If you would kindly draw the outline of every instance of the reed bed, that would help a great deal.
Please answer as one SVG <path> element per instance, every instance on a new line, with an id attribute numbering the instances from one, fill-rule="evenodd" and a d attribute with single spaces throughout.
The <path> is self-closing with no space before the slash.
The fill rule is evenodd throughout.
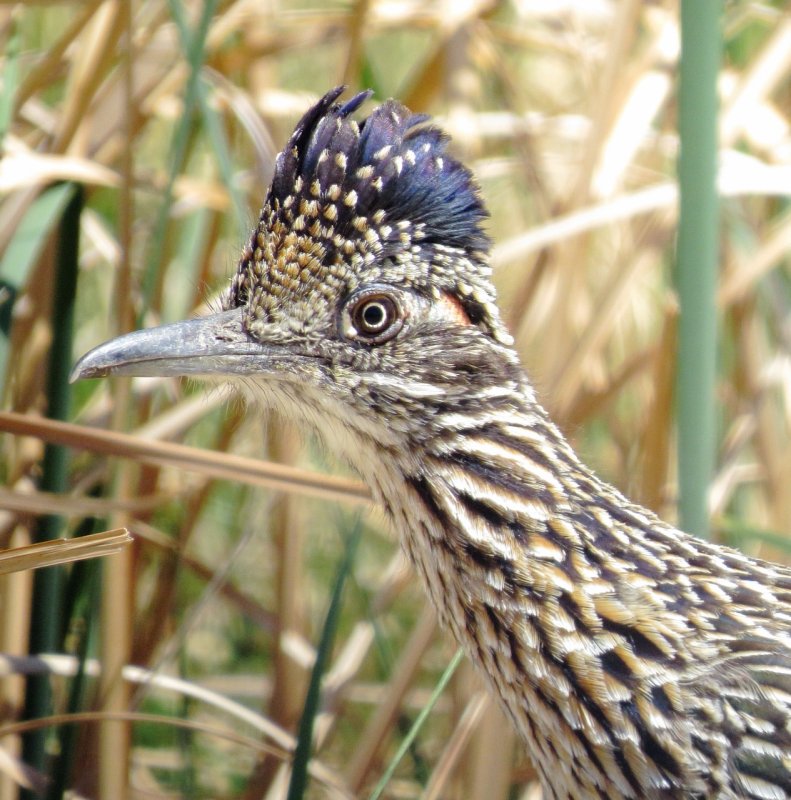
<path id="1" fill-rule="evenodd" d="M 0 548 L 126 527 L 135 542 L 114 555 L 46 570 L 21 569 L 0 579 L 0 800 L 20 796 L 123 798 L 540 798 L 540 790 L 505 721 L 445 637 L 362 485 L 312 437 L 195 384 L 166 380 L 64 382 L 74 357 L 118 332 L 189 316 L 217 302 L 260 206 L 276 153 L 307 106 L 332 86 L 368 87 L 436 117 L 479 180 L 490 210 L 496 282 L 510 327 L 543 401 L 591 465 L 630 495 L 675 521 L 678 491 L 675 403 L 678 306 L 673 281 L 677 222 L 679 5 L 669 0 L 587 0 L 280 2 L 276 0 L 38 0 L 0 4 L 0 470 Z M 786 253 L 791 243 L 791 3 L 742 1 L 723 8 L 719 135 L 720 251 L 716 293 L 715 468 L 707 493 L 712 537 L 779 561 L 791 555 L 791 281 Z"/>

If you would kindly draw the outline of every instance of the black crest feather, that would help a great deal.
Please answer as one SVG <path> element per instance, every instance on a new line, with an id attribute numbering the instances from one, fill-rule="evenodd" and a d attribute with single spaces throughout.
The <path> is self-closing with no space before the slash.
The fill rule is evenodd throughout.
<path id="1" fill-rule="evenodd" d="M 470 171 L 446 152 L 449 139 L 440 129 L 426 124 L 428 117 L 422 114 L 414 114 L 394 100 L 387 100 L 358 125 L 350 117 L 372 93 L 364 90 L 343 104 L 335 103 L 345 87 L 335 87 L 303 116 L 278 160 L 268 199 L 270 203 L 283 202 L 294 190 L 295 181 L 299 176 L 309 183 L 316 178 L 324 191 L 335 182 L 345 189 L 355 189 L 359 199 L 355 213 L 365 216 L 383 210 L 389 223 L 404 221 L 423 226 L 423 242 L 475 252 L 488 250 L 489 241 L 481 225 L 487 215 Z M 359 177 L 360 168 L 373 167 L 373 174 L 368 178 Z M 344 156 L 344 166 L 340 168 L 335 157 L 338 153 Z M 405 163 L 408 152 L 414 156 L 414 163 Z"/>

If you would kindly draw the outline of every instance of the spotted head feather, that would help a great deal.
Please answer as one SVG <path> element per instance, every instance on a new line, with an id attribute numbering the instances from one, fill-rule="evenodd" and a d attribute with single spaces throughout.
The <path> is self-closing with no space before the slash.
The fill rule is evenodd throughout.
<path id="1" fill-rule="evenodd" d="M 358 124 L 351 116 L 371 94 L 364 91 L 343 104 L 335 103 L 344 88 L 332 89 L 305 114 L 277 159 L 273 178 L 257 226 L 243 254 L 225 306 L 247 306 L 250 324 L 270 321 L 286 310 L 294 317 L 293 299 L 306 315 L 315 312 L 317 305 L 338 301 L 363 284 L 374 281 L 393 282 L 434 298 L 445 292 L 455 299 L 470 321 L 495 339 L 508 343 L 509 337 L 499 318 L 487 259 L 490 242 L 482 226 L 486 213 L 472 174 L 447 152 L 448 137 L 422 115 L 414 114 L 392 99 L 385 102 Z"/>

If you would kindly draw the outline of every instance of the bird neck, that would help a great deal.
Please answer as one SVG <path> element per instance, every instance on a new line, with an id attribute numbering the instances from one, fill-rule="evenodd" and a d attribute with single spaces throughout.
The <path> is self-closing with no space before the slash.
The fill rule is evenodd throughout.
<path id="1" fill-rule="evenodd" d="M 399 473 L 370 472 L 372 489 L 401 535 L 403 546 L 423 581 L 443 623 L 476 663 L 520 732 L 540 773 L 549 797 L 641 797 L 643 781 L 629 765 L 607 770 L 605 763 L 623 757 L 614 739 L 640 747 L 620 705 L 634 698 L 633 667 L 647 684 L 688 635 L 688 623 L 680 610 L 668 614 L 651 600 L 645 587 L 674 576 L 684 564 L 682 535 L 628 502 L 584 467 L 537 402 L 525 376 L 506 389 L 470 392 L 466 410 L 437 411 L 425 435 L 404 454 Z M 582 751 L 580 742 L 595 742 L 596 758 Z M 589 764 L 590 775 L 575 774 L 579 763 Z"/>

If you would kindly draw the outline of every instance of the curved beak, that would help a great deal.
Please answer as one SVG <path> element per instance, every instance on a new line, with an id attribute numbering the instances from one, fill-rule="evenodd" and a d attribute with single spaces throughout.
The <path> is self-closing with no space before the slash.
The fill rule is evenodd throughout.
<path id="1" fill-rule="evenodd" d="M 260 369 L 260 357 L 266 354 L 266 349 L 249 338 L 242 325 L 242 308 L 130 333 L 111 340 L 93 349 L 78 360 L 71 373 L 70 381 L 114 375 L 143 376 L 225 375 L 249 374 Z"/>

